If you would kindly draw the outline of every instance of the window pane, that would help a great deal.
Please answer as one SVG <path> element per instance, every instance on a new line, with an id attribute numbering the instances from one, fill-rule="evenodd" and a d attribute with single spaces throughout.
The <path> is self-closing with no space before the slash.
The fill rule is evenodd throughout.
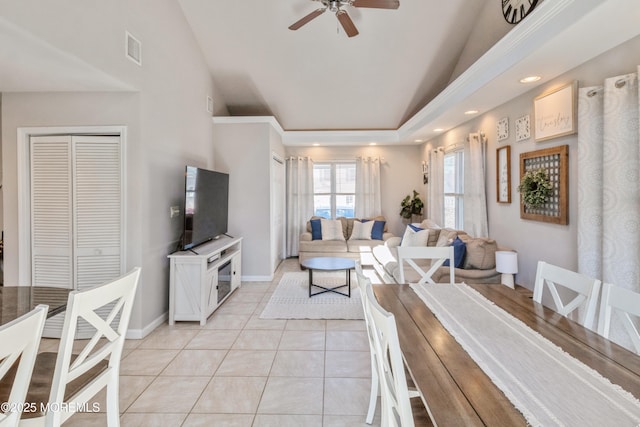
<path id="1" fill-rule="evenodd" d="M 331 164 L 315 164 L 313 172 L 314 176 L 314 193 L 331 193 Z"/>
<path id="2" fill-rule="evenodd" d="M 355 164 L 336 164 L 336 193 L 355 193 L 355 182 L 356 170 Z"/>
<path id="3" fill-rule="evenodd" d="M 456 228 L 456 196 L 444 196 L 444 228 Z"/>
<path id="4" fill-rule="evenodd" d="M 336 217 L 344 217 L 353 218 L 354 216 L 355 203 L 355 199 L 354 195 L 336 195 Z"/>
<path id="5" fill-rule="evenodd" d="M 331 216 L 331 195 L 314 195 L 314 215 L 329 219 Z"/>
<path id="6" fill-rule="evenodd" d="M 456 192 L 456 158 L 454 154 L 449 154 L 444 156 L 444 193 L 452 193 Z"/>

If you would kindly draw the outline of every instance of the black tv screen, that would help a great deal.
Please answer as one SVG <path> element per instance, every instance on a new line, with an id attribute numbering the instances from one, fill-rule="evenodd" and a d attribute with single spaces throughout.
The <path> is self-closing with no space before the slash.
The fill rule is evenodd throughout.
<path id="1" fill-rule="evenodd" d="M 210 240 L 214 239 L 227 232 L 228 218 L 229 174 L 203 169 L 186 165 L 185 180 L 184 230 L 183 241 L 183 250 L 186 250 Z"/>

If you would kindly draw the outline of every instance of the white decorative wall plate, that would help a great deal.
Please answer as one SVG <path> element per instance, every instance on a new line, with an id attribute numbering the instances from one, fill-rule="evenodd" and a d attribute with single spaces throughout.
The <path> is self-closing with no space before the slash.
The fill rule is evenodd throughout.
<path id="1" fill-rule="evenodd" d="M 515 120 L 516 143 L 517 142 L 530 138 L 530 115 L 525 115 Z"/>
<path id="2" fill-rule="evenodd" d="M 497 122 L 497 140 L 500 141 L 508 138 L 509 134 L 509 124 L 508 117 L 504 117 Z"/>

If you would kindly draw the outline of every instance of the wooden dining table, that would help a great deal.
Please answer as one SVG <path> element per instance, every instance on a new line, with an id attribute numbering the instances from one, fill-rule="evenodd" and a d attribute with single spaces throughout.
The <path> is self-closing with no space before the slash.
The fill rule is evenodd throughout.
<path id="1" fill-rule="evenodd" d="M 372 286 L 380 305 L 395 315 L 401 348 L 409 372 L 425 403 L 435 424 L 439 426 L 527 426 L 525 418 L 443 326 L 419 296 L 407 285 L 380 284 Z M 499 284 L 479 284 L 469 286 L 577 359 L 640 399 L 640 357 L 574 322 L 533 301 L 530 292 L 520 292 Z"/>
<path id="2" fill-rule="evenodd" d="M 40 304 L 44 304 L 48 305 L 48 309 L 47 318 L 48 318 L 65 311 L 69 293 L 73 290 L 65 288 L 37 286 L 0 286 L 0 325 L 5 324 L 17 318 L 33 309 Z"/>

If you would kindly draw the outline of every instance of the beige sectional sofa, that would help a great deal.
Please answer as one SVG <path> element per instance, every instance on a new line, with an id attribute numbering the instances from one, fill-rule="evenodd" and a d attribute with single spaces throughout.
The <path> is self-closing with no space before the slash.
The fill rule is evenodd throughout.
<path id="1" fill-rule="evenodd" d="M 510 250 L 509 248 L 499 247 L 495 240 L 483 238 L 474 238 L 463 231 L 457 230 L 436 228 L 426 219 L 421 225 L 421 228 L 428 229 L 428 235 L 427 246 L 446 246 L 458 236 L 466 245 L 466 252 L 462 268 L 455 268 L 455 282 L 476 283 L 501 283 L 501 274 L 495 270 L 495 251 L 500 250 Z M 399 283 L 399 268 L 397 260 L 397 248 L 400 244 L 401 238 L 394 238 L 387 241 L 384 246 L 379 246 L 373 249 L 373 254 L 379 265 L 379 273 L 387 283 Z M 420 275 L 406 263 L 404 267 L 405 282 L 411 283 L 419 281 Z M 449 282 L 449 267 L 440 267 L 432 277 L 435 282 Z M 421 266 L 425 271 L 429 269 L 431 260 L 417 260 L 417 264 Z"/>
<path id="2" fill-rule="evenodd" d="M 384 217 L 376 217 L 369 220 L 374 221 L 385 221 L 384 228 L 382 235 L 382 240 L 363 240 L 365 239 L 352 240 L 351 238 L 354 226 L 354 221 L 361 221 L 356 218 L 337 218 L 342 224 L 342 230 L 344 239 L 336 240 L 313 240 L 312 233 L 311 222 L 307 221 L 307 231 L 301 234 L 299 241 L 299 262 L 303 262 L 306 259 L 314 257 L 341 257 L 355 259 L 361 259 L 361 253 L 371 253 L 373 248 L 384 245 L 384 243 L 395 236 L 388 231 Z M 322 219 L 319 217 L 313 217 L 310 219 Z"/>

